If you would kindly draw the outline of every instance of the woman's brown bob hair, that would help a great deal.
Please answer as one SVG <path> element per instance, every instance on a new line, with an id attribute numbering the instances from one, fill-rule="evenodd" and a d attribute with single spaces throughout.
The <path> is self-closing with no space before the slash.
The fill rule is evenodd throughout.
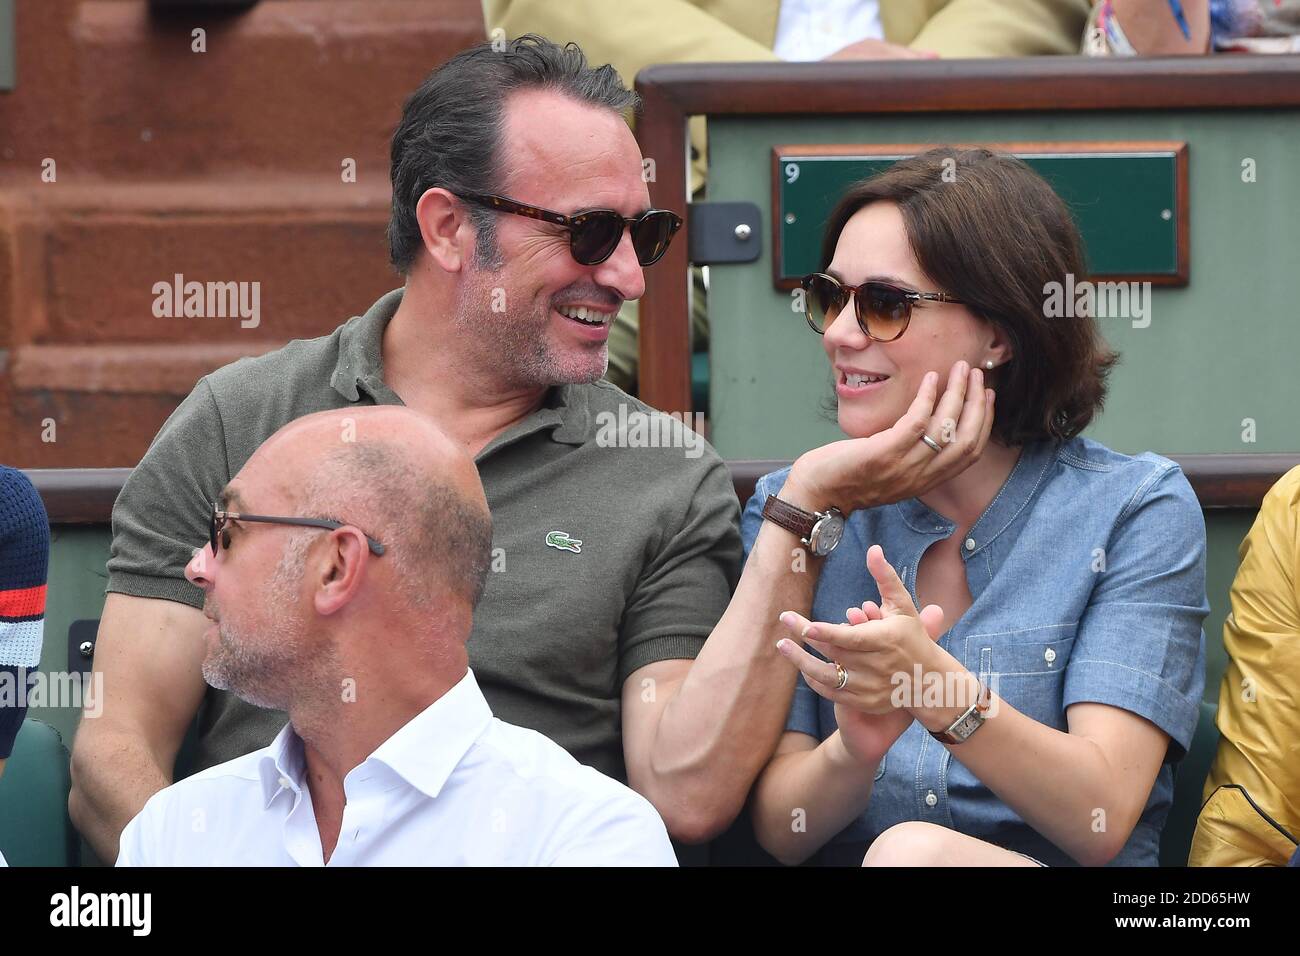
<path id="1" fill-rule="evenodd" d="M 938 289 L 959 297 L 974 316 L 1002 328 L 1012 344 L 1012 358 L 993 374 L 997 398 L 993 434 L 1007 446 L 1045 439 L 1070 439 L 1083 430 L 1103 406 L 1108 373 L 1119 357 L 1104 343 L 1093 317 L 1049 318 L 1045 306 L 1048 283 L 1065 284 L 1067 273 L 1078 283 L 1087 276 L 1081 238 L 1066 205 L 1043 179 L 1016 157 L 982 148 L 939 147 L 896 163 L 881 173 L 850 188 L 832 212 L 823 239 L 821 269 L 828 269 L 844 226 L 855 213 L 873 202 L 892 202 L 899 207 L 916 261 Z"/>

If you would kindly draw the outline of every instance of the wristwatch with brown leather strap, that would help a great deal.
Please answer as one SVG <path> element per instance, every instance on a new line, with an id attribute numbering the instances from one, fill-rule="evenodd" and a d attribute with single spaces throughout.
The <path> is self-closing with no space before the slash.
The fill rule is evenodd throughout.
<path id="1" fill-rule="evenodd" d="M 763 518 L 795 534 L 814 556 L 822 557 L 833 551 L 842 538 L 845 520 L 843 513 L 833 507 L 819 513 L 809 512 L 770 494 L 766 499 L 761 513 Z"/>
<path id="2" fill-rule="evenodd" d="M 991 698 L 989 687 L 980 679 L 975 702 L 943 731 L 929 731 L 933 737 L 941 742 L 954 745 L 962 744 L 979 729 L 985 721 L 991 706 Z"/>

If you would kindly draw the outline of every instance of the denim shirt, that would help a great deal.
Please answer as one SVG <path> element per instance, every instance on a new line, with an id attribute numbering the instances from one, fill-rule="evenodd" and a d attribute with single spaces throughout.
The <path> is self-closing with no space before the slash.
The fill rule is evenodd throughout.
<path id="1" fill-rule="evenodd" d="M 1172 741 L 1144 810 L 1114 865 L 1157 865 L 1160 834 L 1172 800 L 1174 763 L 1184 755 L 1195 730 L 1204 683 L 1205 529 L 1199 503 L 1177 464 L 1151 453 L 1128 457 L 1085 438 L 1027 445 L 1003 487 L 972 528 L 960 551 L 973 604 L 938 642 L 1015 709 L 1048 726 L 1067 732 L 1066 708 L 1077 702 L 1101 702 L 1142 716 L 1167 732 Z M 981 783 L 951 752 L 914 721 L 880 762 L 868 810 L 813 857 L 816 863 L 858 865 L 874 837 L 903 821 L 928 821 L 1025 854 L 1053 866 L 1074 862 Z M 870 544 L 880 544 L 916 602 L 916 569 L 927 548 L 954 533 L 955 524 L 914 498 L 850 514 L 841 544 L 824 561 L 812 608 L 813 620 L 843 623 L 846 608 L 881 598 L 864 562 Z M 786 727 L 823 741 L 835 731 L 834 707 L 799 680 Z M 781 490 L 789 468 L 762 477 L 741 518 L 746 556 L 759 534 L 763 501 Z"/>

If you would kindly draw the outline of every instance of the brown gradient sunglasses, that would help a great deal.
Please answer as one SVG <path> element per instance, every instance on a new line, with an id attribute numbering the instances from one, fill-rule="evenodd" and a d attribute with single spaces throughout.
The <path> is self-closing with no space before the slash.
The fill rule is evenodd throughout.
<path id="1" fill-rule="evenodd" d="M 636 217 L 626 217 L 611 209 L 599 209 L 583 212 L 572 217 L 503 197 L 490 195 L 460 194 L 462 199 L 490 209 L 547 222 L 563 227 L 570 232 L 570 249 L 574 260 L 583 265 L 597 265 L 610 258 L 621 240 L 625 228 L 630 229 L 634 248 L 641 266 L 651 266 L 662 257 L 684 220 L 669 210 L 651 209 Z"/>
<path id="2" fill-rule="evenodd" d="M 805 292 L 805 317 L 810 328 L 821 336 L 853 297 L 857 322 L 863 333 L 874 341 L 889 342 L 898 339 L 907 329 L 914 305 L 922 301 L 932 301 L 962 304 L 962 300 L 946 293 L 913 291 L 885 282 L 869 281 L 857 286 L 846 285 L 834 277 L 823 273 L 813 273 L 802 278 L 799 285 Z"/>
<path id="3" fill-rule="evenodd" d="M 221 547 L 228 550 L 231 544 L 230 534 L 225 525 L 232 521 L 269 523 L 336 530 L 349 524 L 326 519 L 270 516 L 231 512 L 220 510 L 218 502 L 213 502 L 209 528 L 210 543 L 214 557 L 217 556 L 219 542 Z M 366 534 L 365 536 L 370 551 L 377 556 L 384 554 L 385 548 L 383 544 Z"/>

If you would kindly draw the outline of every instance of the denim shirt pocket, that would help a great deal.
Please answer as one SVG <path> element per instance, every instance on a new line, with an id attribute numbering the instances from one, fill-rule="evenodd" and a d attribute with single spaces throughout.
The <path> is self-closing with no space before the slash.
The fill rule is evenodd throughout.
<path id="1" fill-rule="evenodd" d="M 1065 729 L 1063 702 L 1064 677 L 1075 639 L 1077 621 L 1066 624 L 1044 626 L 997 634 L 973 635 L 969 638 L 967 666 L 984 680 L 993 693 L 1021 712 L 1040 722 L 1059 729 Z"/>

